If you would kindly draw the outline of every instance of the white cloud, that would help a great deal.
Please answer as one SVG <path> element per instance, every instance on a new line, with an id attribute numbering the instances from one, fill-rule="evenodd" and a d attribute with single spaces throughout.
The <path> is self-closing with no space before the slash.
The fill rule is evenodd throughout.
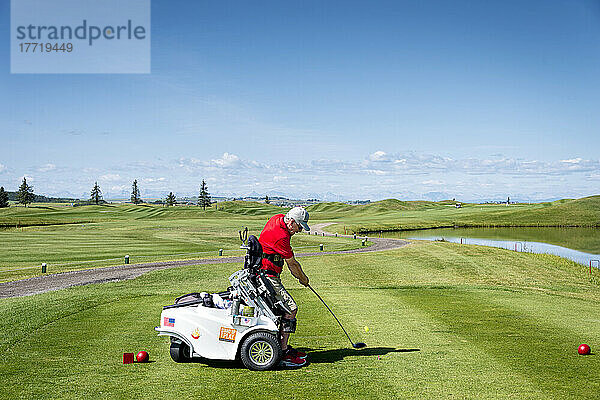
<path id="1" fill-rule="evenodd" d="M 41 172 L 48 172 L 56 169 L 56 167 L 54 164 L 48 163 L 38 168 L 38 171 Z"/>
<path id="2" fill-rule="evenodd" d="M 7 171 L 7 169 L 5 165 L 1 164 L 0 165 L 0 173 L 2 173 L 6 171 Z"/>
<path id="3" fill-rule="evenodd" d="M 191 158 L 187 159 L 186 158 L 182 158 L 179 160 L 180 166 L 183 166 L 187 164 L 199 164 L 203 163 L 203 161 L 195 158 Z"/>
<path id="4" fill-rule="evenodd" d="M 162 182 L 166 181 L 166 178 L 162 177 L 158 178 L 143 178 L 142 181 L 144 183 L 149 183 Z"/>
<path id="5" fill-rule="evenodd" d="M 428 180 L 421 182 L 424 185 L 444 185 L 444 182 L 437 180 Z"/>
<path id="6" fill-rule="evenodd" d="M 319 159 L 302 163 L 282 161 L 264 162 L 243 158 L 229 152 L 216 159 L 182 158 L 170 161 L 139 162 L 102 168 L 87 173 L 81 169 L 71 176 L 59 176 L 51 182 L 53 191 L 85 192 L 89 190 L 89 177 L 102 174 L 100 179 L 113 195 L 130 191 L 130 181 L 137 178 L 145 195 L 173 191 L 182 195 L 196 195 L 201 179 L 205 179 L 214 195 L 227 195 L 238 196 L 254 192 L 262 195 L 276 193 L 286 196 L 330 198 L 378 199 L 386 197 L 395 197 L 403 199 L 418 199 L 445 196 L 466 200 L 514 197 L 522 199 L 545 199 L 598 193 L 597 183 L 600 178 L 600 161 L 577 158 L 548 161 L 512 158 L 500 155 L 487 157 L 456 159 L 442 155 L 412 152 L 400 153 L 377 151 L 359 159 Z M 36 192 L 44 193 L 50 182 L 39 182 Z M 0 165 L 0 172 L 7 169 Z"/>
<path id="7" fill-rule="evenodd" d="M 578 164 L 583 160 L 580 158 L 574 158 L 576 159 L 571 159 L 561 160 L 562 163 Z"/>
<path id="8" fill-rule="evenodd" d="M 100 180 L 110 182 L 119 181 L 122 179 L 120 175 L 118 174 L 109 174 L 111 173 L 103 175 L 100 178 Z"/>
<path id="9" fill-rule="evenodd" d="M 372 161 L 387 161 L 388 159 L 387 153 L 383 151 L 377 151 L 369 155 L 369 160 Z"/>
<path id="10" fill-rule="evenodd" d="M 223 155 L 220 159 L 215 159 L 211 160 L 211 164 L 218 167 L 225 168 L 231 168 L 235 167 L 240 166 L 241 162 L 238 156 L 234 154 L 230 154 L 226 152 Z"/>
<path id="11" fill-rule="evenodd" d="M 198 174 L 201 173 L 210 172 L 211 174 L 226 170 L 231 172 L 237 170 L 251 168 L 262 168 L 263 166 L 259 163 L 255 161 L 243 161 L 236 155 L 225 152 L 222 157 L 215 159 L 207 160 L 203 160 L 195 158 L 179 158 L 176 163 L 176 168 L 182 169 L 190 173 Z"/>
<path id="12" fill-rule="evenodd" d="M 588 175 L 587 174 L 587 179 L 594 180 L 600 180 L 600 172 L 596 173 L 592 173 Z"/>

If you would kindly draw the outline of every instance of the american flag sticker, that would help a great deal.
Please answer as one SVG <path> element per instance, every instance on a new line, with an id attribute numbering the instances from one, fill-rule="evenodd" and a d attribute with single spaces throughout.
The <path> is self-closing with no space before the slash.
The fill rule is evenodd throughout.
<path id="1" fill-rule="evenodd" d="M 175 322 L 175 318 L 164 317 L 163 326 L 170 327 L 174 327 Z"/>

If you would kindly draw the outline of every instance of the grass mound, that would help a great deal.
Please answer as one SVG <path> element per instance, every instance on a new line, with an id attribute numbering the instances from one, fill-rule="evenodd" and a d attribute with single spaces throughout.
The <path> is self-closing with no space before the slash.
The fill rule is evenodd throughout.
<path id="1" fill-rule="evenodd" d="M 240 215 L 257 216 L 266 216 L 270 217 L 276 214 L 287 212 L 287 208 L 278 207 L 274 205 L 256 202 L 240 201 L 227 201 L 225 202 L 218 203 L 218 207 L 219 211 Z"/>
<path id="2" fill-rule="evenodd" d="M 354 210 L 344 215 L 330 215 L 338 219 L 338 226 L 330 228 L 342 233 L 345 227 L 347 231 L 363 234 L 369 232 L 454 227 L 535 227 L 539 226 L 556 227 L 568 226 L 589 227 L 600 227 L 600 195 L 585 198 L 573 200 L 562 200 L 550 203 L 501 205 L 491 204 L 482 205 L 478 204 L 463 204 L 461 208 L 454 208 L 454 202 L 449 201 L 437 202 L 407 202 L 406 209 L 400 201 L 387 201 L 373 203 Z"/>
<path id="3" fill-rule="evenodd" d="M 311 215 L 317 215 L 317 213 L 345 213 L 354 211 L 357 206 L 354 206 L 339 202 L 323 202 L 307 207 L 307 209 Z"/>
<path id="4" fill-rule="evenodd" d="M 388 199 L 361 205 L 349 205 L 344 203 L 332 202 L 320 203 L 306 208 L 311 214 L 311 218 L 319 219 L 356 218 L 373 218 L 399 215 L 399 212 L 420 210 L 423 211 L 431 209 L 443 207 L 444 203 L 440 203 L 425 201 L 402 201 L 395 199 Z"/>

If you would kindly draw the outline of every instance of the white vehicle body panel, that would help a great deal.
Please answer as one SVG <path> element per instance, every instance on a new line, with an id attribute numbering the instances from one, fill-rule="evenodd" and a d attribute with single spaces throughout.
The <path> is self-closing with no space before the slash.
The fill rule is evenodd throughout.
<path id="1" fill-rule="evenodd" d="M 162 311 L 160 320 L 161 325 L 154 329 L 162 336 L 169 336 L 187 344 L 191 352 L 190 357 L 201 357 L 209 359 L 228 360 L 234 360 L 238 354 L 238 350 L 245 337 L 252 332 L 263 331 L 271 333 L 278 337 L 280 329 L 276 323 L 278 319 L 259 297 L 259 292 L 265 291 L 264 287 L 255 288 L 247 283 L 249 273 L 246 269 L 233 273 L 229 279 L 235 289 L 235 297 L 242 300 L 254 310 L 253 316 L 243 315 L 234 305 L 226 309 L 207 307 L 200 303 L 179 306 L 175 305 L 166 307 Z"/>
<path id="2" fill-rule="evenodd" d="M 235 359 L 239 345 L 249 333 L 257 331 L 267 331 L 277 335 L 278 329 L 272 320 L 263 316 L 254 317 L 234 316 L 230 315 L 230 310 L 206 307 L 198 305 L 163 310 L 161 314 L 161 326 L 155 328 L 159 335 L 165 335 L 172 336 L 184 341 L 192 349 L 193 355 L 211 359 L 231 360 Z M 174 320 L 173 326 L 165 325 Z"/>

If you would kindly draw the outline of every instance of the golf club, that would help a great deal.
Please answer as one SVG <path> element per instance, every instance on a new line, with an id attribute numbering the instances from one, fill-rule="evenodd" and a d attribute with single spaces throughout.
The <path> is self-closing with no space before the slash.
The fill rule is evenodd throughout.
<path id="1" fill-rule="evenodd" d="M 360 349 L 366 347 L 366 343 L 360 342 L 354 343 L 338 319 L 333 312 L 317 292 L 309 285 L 306 286 L 319 298 L 319 299 L 325 306 L 333 316 L 340 326 L 346 335 L 348 339 L 352 345 L 355 349 Z"/>

